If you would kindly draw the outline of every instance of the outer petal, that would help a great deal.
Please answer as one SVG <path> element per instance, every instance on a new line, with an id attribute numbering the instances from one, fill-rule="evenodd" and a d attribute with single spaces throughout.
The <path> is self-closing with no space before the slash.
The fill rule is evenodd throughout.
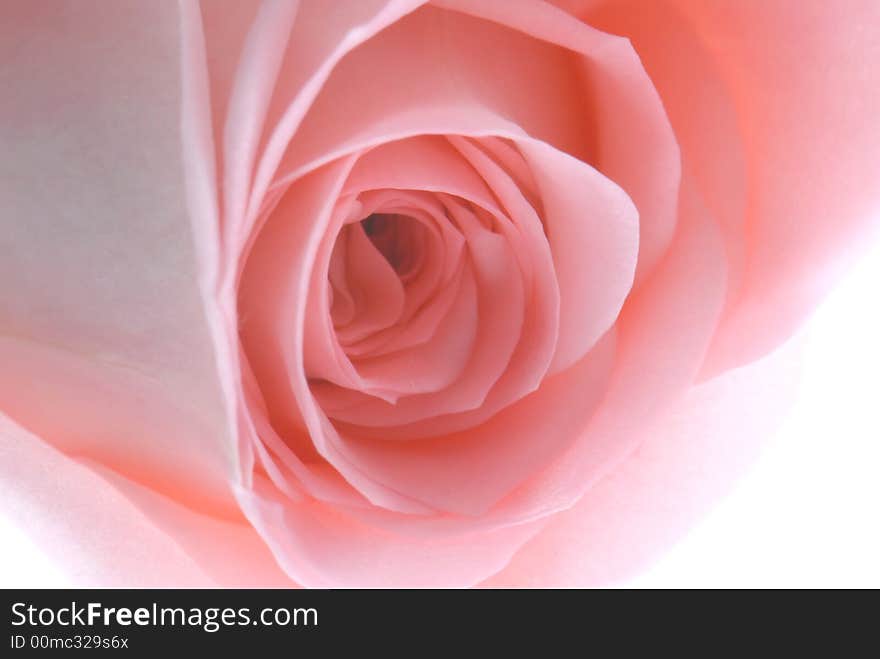
<path id="1" fill-rule="evenodd" d="M 592 587 L 612 584 L 633 575 L 657 558 L 724 495 L 759 454 L 763 442 L 772 434 L 796 397 L 801 342 L 797 338 L 766 358 L 697 386 L 659 422 L 643 434 L 643 445 L 612 473 L 594 486 L 573 508 L 554 517 L 542 531 L 519 551 L 507 568 L 483 584 L 492 587 Z"/>
<path id="2" fill-rule="evenodd" d="M 257 533 L 242 520 L 238 522 L 221 521 L 200 515 L 95 465 L 63 455 L 4 416 L 0 414 L 0 490 L 5 512 L 68 574 L 73 585 L 93 587 L 222 586 L 291 585 L 288 579 L 280 572 Z"/>
<path id="3" fill-rule="evenodd" d="M 794 3 L 775 1 L 699 2 L 680 0 L 647 3 L 636 0 L 558 0 L 560 4 L 594 26 L 630 38 L 659 91 L 681 144 L 683 159 L 699 181 L 706 203 L 723 223 L 729 257 L 735 265 L 725 317 L 707 359 L 706 375 L 743 363 L 766 352 L 790 335 L 843 268 L 878 230 L 880 216 L 880 67 L 880 4 L 872 0 L 853 0 L 838 4 L 811 0 Z"/>
<path id="4" fill-rule="evenodd" d="M 871 243 L 864 238 L 880 229 L 880 72 L 880 5 L 872 0 L 854 1 L 836 5 L 814 0 L 791 5 L 751 1 L 707 6 L 689 2 L 686 12 L 717 62 L 720 73 L 729 87 L 736 106 L 745 143 L 748 196 L 746 227 L 748 270 L 714 342 L 707 366 L 710 371 L 742 363 L 771 349 L 795 329 L 854 256 L 853 252 Z"/>
<path id="5" fill-rule="evenodd" d="M 103 464 L 190 504 L 213 510 L 233 510 L 226 482 L 232 455 L 222 415 L 213 354 L 197 286 L 198 272 L 184 189 L 180 133 L 180 24 L 177 5 L 170 3 L 130 2 L 25 2 L 6 5 L 0 32 L 0 84 L 6 91 L 0 112 L 0 310 L 0 410 L 63 451 Z"/>

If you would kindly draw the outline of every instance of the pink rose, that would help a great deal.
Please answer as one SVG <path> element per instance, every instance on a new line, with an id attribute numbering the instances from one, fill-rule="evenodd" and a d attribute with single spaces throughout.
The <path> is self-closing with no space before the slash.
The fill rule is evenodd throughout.
<path id="1" fill-rule="evenodd" d="M 748 461 L 759 427 L 738 425 L 744 445 L 720 444 L 718 396 L 735 403 L 738 417 L 757 415 L 759 401 L 726 393 L 747 371 L 730 371 L 769 353 L 790 335 L 876 225 L 880 153 L 880 8 L 874 0 L 781 2 L 444 0 L 94 2 L 8 2 L 0 28 L 2 164 L 0 179 L 0 364 L 0 490 L 10 513 L 85 583 L 111 585 L 297 584 L 315 586 L 592 585 L 623 577 L 652 557 L 710 503 Z M 744 384 L 770 394 L 778 388 L 763 377 Z"/>

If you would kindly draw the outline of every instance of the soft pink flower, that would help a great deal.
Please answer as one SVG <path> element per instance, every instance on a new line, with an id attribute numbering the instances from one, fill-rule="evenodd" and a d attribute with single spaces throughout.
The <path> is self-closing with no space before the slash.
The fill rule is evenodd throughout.
<path id="1" fill-rule="evenodd" d="M 295 584 L 309 586 L 593 585 L 620 578 L 647 562 L 718 496 L 753 454 L 766 425 L 733 420 L 774 418 L 788 389 L 762 358 L 788 338 L 876 226 L 880 156 L 880 8 L 873 0 L 823 3 L 601 0 L 548 3 L 537 0 L 273 0 L 242 2 L 77 2 L 12 2 L 0 27 L 0 76 L 8 93 L 1 107 L 0 266 L 0 481 L 11 511 L 51 550 L 62 548 L 79 581 L 101 584 Z"/>

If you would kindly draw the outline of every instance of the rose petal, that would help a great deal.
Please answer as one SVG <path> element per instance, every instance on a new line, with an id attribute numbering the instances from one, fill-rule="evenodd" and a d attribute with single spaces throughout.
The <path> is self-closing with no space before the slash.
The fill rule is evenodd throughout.
<path id="1" fill-rule="evenodd" d="M 119 2 L 111 6 L 74 2 L 30 2 L 8 7 L 1 27 L 2 87 L 16 90 L 0 107 L 0 132 L 5 149 L 0 157 L 0 278 L 3 282 L 0 310 L 0 399 L 3 411 L 64 452 L 91 459 L 205 510 L 230 510 L 227 480 L 235 462 L 224 420 L 210 333 L 204 318 L 193 237 L 188 218 L 181 152 L 181 63 L 180 18 L 177 6 Z"/>
<path id="2" fill-rule="evenodd" d="M 726 312 L 705 368 L 706 377 L 764 354 L 792 333 L 845 266 L 878 230 L 880 163 L 880 71 L 873 64 L 880 56 L 880 7 L 870 0 L 847 2 L 846 10 L 815 0 L 798 3 L 796 10 L 786 4 L 748 1 L 726 4 L 589 0 L 566 2 L 567 8 L 599 27 L 630 38 L 657 87 L 682 145 L 683 155 L 724 231 L 731 265 L 731 292 Z"/>
<path id="3" fill-rule="evenodd" d="M 338 0 L 331 5 L 321 0 L 301 0 L 283 66 L 279 72 L 276 94 L 277 102 L 270 107 L 267 124 L 273 128 L 267 138 L 254 179 L 247 221 L 252 222 L 256 219 L 265 194 L 276 172 L 280 160 L 290 141 L 330 73 L 346 54 L 401 17 L 423 4 L 426 0 Z"/>
<path id="4" fill-rule="evenodd" d="M 682 228 L 664 260 L 653 275 L 627 303 L 617 324 L 618 340 L 614 375 L 596 412 L 586 429 L 560 458 L 497 506 L 492 514 L 538 515 L 569 508 L 599 478 L 610 471 L 638 447 L 643 429 L 689 388 L 701 365 L 721 312 L 726 282 L 726 266 L 723 241 L 715 221 L 685 178 L 681 195 L 679 224 Z M 556 399 L 550 404 L 571 405 L 567 401 Z M 548 414 L 556 413 L 551 406 Z"/>
<path id="5" fill-rule="evenodd" d="M 240 51 L 226 109 L 223 140 L 224 183 L 223 188 L 228 250 L 237 250 L 243 235 L 242 221 L 249 201 L 249 190 L 265 120 L 285 55 L 286 47 L 300 4 L 298 0 L 268 0 L 260 3 Z M 229 43 L 217 43 L 217 47 L 229 50 Z M 232 19 L 224 13 L 221 21 L 228 23 Z M 214 88 L 221 96 L 225 90 L 218 89 Z"/>
<path id="6" fill-rule="evenodd" d="M 464 535 L 443 540 L 391 534 L 386 530 L 371 528 L 349 517 L 341 511 L 304 503 L 296 504 L 278 500 L 277 494 L 257 480 L 254 490 L 239 491 L 239 500 L 247 515 L 266 539 L 281 566 L 301 584 L 311 587 L 459 587 L 475 585 L 485 574 L 495 572 L 508 563 L 513 550 L 535 534 L 541 524 L 534 523 Z"/>
<path id="7" fill-rule="evenodd" d="M 645 568 L 717 503 L 756 459 L 766 438 L 772 434 L 795 399 L 799 370 L 799 342 L 793 341 L 766 358 L 727 373 L 691 389 L 684 398 L 643 434 L 640 448 L 592 488 L 573 508 L 554 517 L 535 538 L 526 544 L 502 572 L 483 583 L 490 587 L 591 587 L 613 585 Z"/>
<path id="8" fill-rule="evenodd" d="M 92 587 L 187 587 L 293 585 L 277 567 L 256 532 L 239 517 L 237 522 L 202 516 L 89 461 L 81 461 L 64 455 L 0 414 L 0 488 L 5 512 L 69 575 L 74 585 Z"/>

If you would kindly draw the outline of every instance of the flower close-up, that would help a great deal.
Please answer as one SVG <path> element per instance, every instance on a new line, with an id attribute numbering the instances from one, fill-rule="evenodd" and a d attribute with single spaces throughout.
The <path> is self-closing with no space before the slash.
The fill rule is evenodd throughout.
<path id="1" fill-rule="evenodd" d="M 734 380 L 780 409 L 788 391 L 742 375 L 786 343 L 842 274 L 877 236 L 880 212 L 880 4 L 874 0 L 245 0 L 2 0 L 0 12 L 0 480 L 4 509 L 81 584 L 97 586 L 580 587 L 613 585 L 643 570 L 693 525 L 746 471 L 764 436 L 742 428 L 734 449 L 704 429 L 708 394 L 753 419 L 759 412 L 725 387 Z"/>

